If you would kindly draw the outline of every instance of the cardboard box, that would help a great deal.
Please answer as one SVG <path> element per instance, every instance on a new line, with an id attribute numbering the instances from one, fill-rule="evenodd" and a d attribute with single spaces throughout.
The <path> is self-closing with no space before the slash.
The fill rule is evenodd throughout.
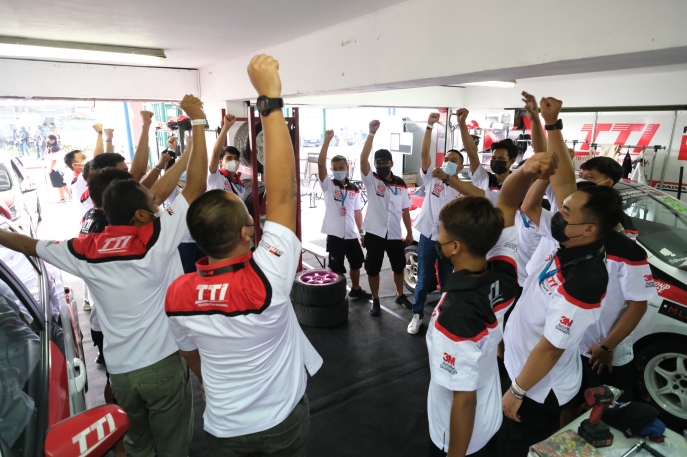
<path id="1" fill-rule="evenodd" d="M 417 173 L 403 173 L 403 178 L 406 183 L 409 187 L 415 187 L 417 183 Z"/>

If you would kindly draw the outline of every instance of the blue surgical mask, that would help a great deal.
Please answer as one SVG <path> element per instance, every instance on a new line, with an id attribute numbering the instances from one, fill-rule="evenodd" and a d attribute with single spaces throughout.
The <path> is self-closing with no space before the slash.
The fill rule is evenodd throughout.
<path id="1" fill-rule="evenodd" d="M 346 177 L 346 172 L 344 171 L 333 171 L 333 173 L 334 179 L 340 182 L 344 182 L 343 181 Z"/>
<path id="2" fill-rule="evenodd" d="M 456 174 L 457 168 L 457 164 L 448 161 L 443 163 L 442 168 L 442 169 L 448 176 L 452 176 Z"/>

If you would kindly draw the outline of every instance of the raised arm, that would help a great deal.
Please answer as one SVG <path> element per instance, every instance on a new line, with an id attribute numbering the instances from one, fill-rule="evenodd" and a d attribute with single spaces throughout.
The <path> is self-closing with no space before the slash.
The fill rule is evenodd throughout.
<path id="1" fill-rule="evenodd" d="M 334 136 L 334 130 L 326 130 L 324 140 L 318 158 L 318 175 L 321 183 L 326 179 L 328 175 L 326 165 L 327 156 L 329 145 Z"/>
<path id="2" fill-rule="evenodd" d="M 482 189 L 475 186 L 470 182 L 464 182 L 456 175 L 449 177 L 441 168 L 437 168 L 432 172 L 432 176 L 441 180 L 460 193 L 464 196 L 474 196 L 485 197 L 485 191 Z"/>
<path id="3" fill-rule="evenodd" d="M 166 170 L 163 176 L 152 183 L 151 192 L 155 195 L 157 205 L 161 204 L 175 191 L 181 176 L 186 169 L 194 147 L 192 137 L 189 136 L 184 153 L 170 168 Z M 159 177 L 159 171 L 149 173 L 149 175 L 156 173 Z M 149 178 L 147 176 L 144 181 Z M 163 154 L 168 157 L 168 154 Z M 142 180 L 141 184 L 144 185 Z"/>
<path id="4" fill-rule="evenodd" d="M 559 208 L 563 208 L 563 201 L 571 194 L 577 190 L 574 167 L 571 159 L 561 130 L 550 130 L 548 136 L 548 150 L 557 154 L 559 166 L 556 174 L 551 177 L 551 184 L 557 204 Z M 560 111 L 562 107 L 562 101 L 550 97 L 541 99 L 540 105 L 543 117 L 546 125 L 555 125 L 559 118 Z"/>
<path id="5" fill-rule="evenodd" d="M 525 108 L 531 121 L 532 145 L 535 153 L 547 151 L 547 141 L 540 118 L 538 105 L 534 96 L 524 91 L 522 93 L 522 99 L 525 104 Z"/>
<path id="6" fill-rule="evenodd" d="M 233 126 L 236 121 L 236 117 L 230 114 L 226 114 L 224 117 L 224 122 L 215 143 L 212 156 L 209 162 L 209 170 L 210 174 L 214 174 L 217 170 L 219 165 L 219 158 L 224 146 L 229 129 Z"/>
<path id="7" fill-rule="evenodd" d="M 295 161 L 292 142 L 281 110 L 276 109 L 265 116 L 261 116 L 264 135 L 265 159 L 265 191 L 269 198 L 266 210 L 266 220 L 282 225 L 296 233 L 296 210 L 297 198 Z M 267 55 L 262 54 L 253 57 L 248 67 L 248 75 L 259 96 L 265 96 L 269 98 L 281 98 L 281 85 L 278 61 Z"/>
<path id="8" fill-rule="evenodd" d="M 511 174 L 504 182 L 501 190 L 498 195 L 497 207 L 502 211 L 504 219 L 504 226 L 507 227 L 513 226 L 516 212 L 527 193 L 533 180 L 536 179 L 548 179 L 556 170 L 558 159 L 557 155 L 550 152 L 538 153 L 529 158 L 523 167 L 521 167 Z"/>
<path id="9" fill-rule="evenodd" d="M 440 117 L 440 113 L 431 113 L 428 118 L 427 125 L 423 138 L 421 149 L 421 168 L 425 174 L 433 162 L 430 154 L 432 135 L 433 130 L 432 129 L 435 123 L 439 121 Z"/>
<path id="10" fill-rule="evenodd" d="M 97 132 L 96 144 L 94 150 L 93 157 L 96 157 L 104 152 L 103 132 L 102 123 L 96 123 L 91 127 Z"/>
<path id="11" fill-rule="evenodd" d="M 25 254 L 25 255 L 37 257 L 36 247 L 38 242 L 38 240 L 25 235 L 0 229 L 0 245 L 1 245 L 11 250 Z"/>
<path id="12" fill-rule="evenodd" d="M 466 122 L 469 112 L 466 108 L 461 108 L 456 113 L 458 123 L 461 135 L 463 146 L 468 156 L 469 162 L 470 172 L 474 173 L 481 164 L 474 141 L 469 133 Z"/>
<path id="13" fill-rule="evenodd" d="M 521 210 L 535 225 L 539 225 L 542 212 L 542 201 L 546 192 L 546 190 L 549 184 L 549 180 L 539 179 L 530 187 L 521 206 Z"/>
<path id="14" fill-rule="evenodd" d="M 115 150 L 113 143 L 113 135 L 114 129 L 110 128 L 107 128 L 103 130 L 105 138 L 104 140 L 105 142 L 105 152 L 111 153 L 116 151 Z"/>
<path id="15" fill-rule="evenodd" d="M 369 123 L 369 134 L 365 142 L 360 158 L 360 166 L 361 171 L 364 176 L 368 176 L 371 169 L 369 158 L 371 152 L 374 139 L 374 135 L 375 135 L 380 126 L 380 122 L 378 120 L 374 120 Z"/>
<path id="16" fill-rule="evenodd" d="M 205 126 L 203 122 L 196 125 L 192 125 L 193 149 L 187 159 L 188 163 L 187 168 L 187 183 L 182 192 L 183 196 L 187 201 L 190 204 L 205 192 L 207 183 L 208 164 L 208 160 L 205 137 Z M 202 109 L 202 103 L 199 99 L 192 95 L 186 95 L 180 105 L 192 121 L 205 120 L 205 115 Z M 177 176 L 181 175 L 180 171 Z"/>
<path id="17" fill-rule="evenodd" d="M 140 181 L 146 173 L 149 151 L 149 131 L 152 124 L 153 113 L 149 111 L 141 111 L 141 114 L 143 121 L 141 136 L 130 167 L 130 173 L 135 181 Z"/>
<path id="18" fill-rule="evenodd" d="M 140 182 L 140 184 L 147 188 L 152 189 L 153 186 L 161 176 L 161 172 L 165 169 L 167 163 L 171 160 L 171 156 L 166 153 L 160 154 L 160 159 L 157 165 L 152 169 L 148 173 Z M 166 171 L 165 175 L 168 173 Z"/>

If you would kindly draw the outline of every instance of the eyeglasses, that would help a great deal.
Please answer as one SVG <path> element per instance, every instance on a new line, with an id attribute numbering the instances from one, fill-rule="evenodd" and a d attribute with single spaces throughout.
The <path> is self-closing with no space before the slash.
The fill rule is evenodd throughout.
<path id="1" fill-rule="evenodd" d="M 377 161 L 374 163 L 376 167 L 390 166 L 391 162 L 387 160 L 388 161 Z"/>

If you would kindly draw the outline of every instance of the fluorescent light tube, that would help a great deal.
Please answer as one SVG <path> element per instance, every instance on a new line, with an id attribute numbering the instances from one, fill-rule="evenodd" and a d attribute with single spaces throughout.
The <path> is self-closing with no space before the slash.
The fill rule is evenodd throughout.
<path id="1" fill-rule="evenodd" d="M 486 86 L 490 87 L 511 88 L 516 85 L 516 81 L 488 81 L 469 83 L 463 83 L 459 85 L 466 86 Z"/>

